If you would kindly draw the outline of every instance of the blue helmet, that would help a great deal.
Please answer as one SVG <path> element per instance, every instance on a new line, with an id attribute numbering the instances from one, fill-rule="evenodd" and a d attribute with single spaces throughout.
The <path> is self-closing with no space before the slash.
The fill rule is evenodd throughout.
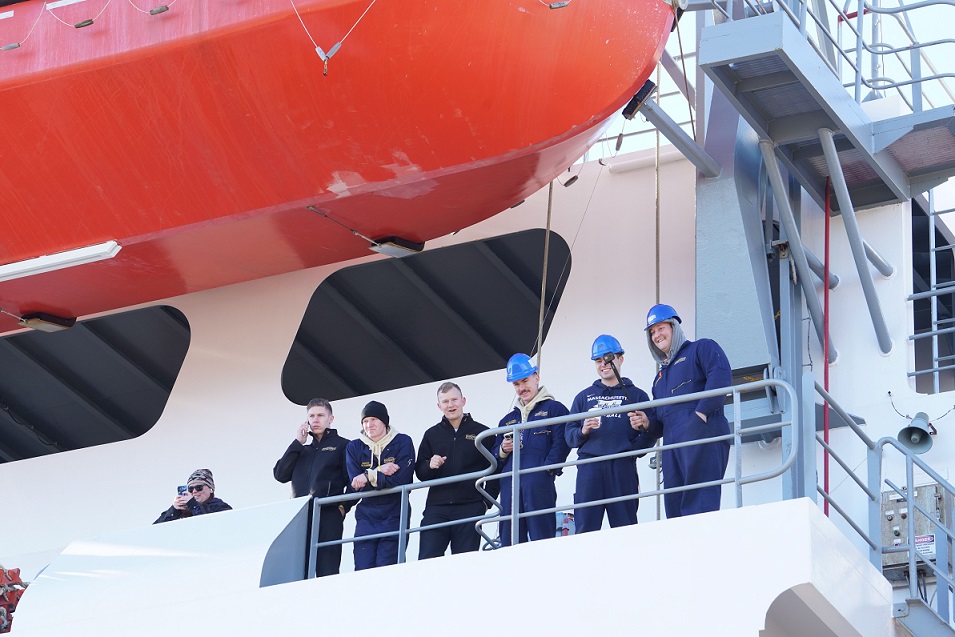
<path id="1" fill-rule="evenodd" d="M 672 319 L 674 319 L 679 323 L 683 323 L 672 306 L 663 304 L 657 304 L 650 308 L 647 315 L 645 330 L 658 323 Z"/>
<path id="2" fill-rule="evenodd" d="M 601 358 L 607 354 L 623 354 L 624 351 L 619 341 L 614 337 L 610 335 L 602 334 L 595 339 L 592 346 L 592 360 L 596 360 Z"/>
<path id="3" fill-rule="evenodd" d="M 508 382 L 514 382 L 528 377 L 538 372 L 538 367 L 533 365 L 529 356 L 522 353 L 516 353 L 508 360 L 506 370 Z"/>

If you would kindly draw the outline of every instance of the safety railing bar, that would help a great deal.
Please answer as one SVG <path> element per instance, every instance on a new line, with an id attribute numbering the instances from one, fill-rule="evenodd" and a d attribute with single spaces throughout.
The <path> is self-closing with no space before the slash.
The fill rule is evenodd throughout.
<path id="1" fill-rule="evenodd" d="M 817 433 L 816 436 L 817 441 L 844 470 L 847 474 L 865 493 L 868 497 L 870 501 L 878 501 L 878 495 L 874 494 L 862 480 L 858 477 L 850 466 L 842 460 L 829 444 L 821 437 Z"/>
<path id="2" fill-rule="evenodd" d="M 407 546 L 406 539 L 409 533 L 444 526 L 452 523 L 409 528 L 408 519 L 410 515 L 410 493 L 417 490 L 474 479 L 475 483 L 512 477 L 515 472 L 497 472 L 498 460 L 484 445 L 482 440 L 498 434 L 581 420 L 581 413 L 568 415 L 489 429 L 481 432 L 475 439 L 475 448 L 489 461 L 490 466 L 484 470 L 368 492 L 357 492 L 311 499 L 316 512 L 323 506 L 400 493 L 402 500 L 401 522 L 398 530 L 322 542 L 309 542 L 317 547 L 331 546 L 395 536 L 399 536 L 399 562 L 403 561 Z M 691 401 L 713 396 L 761 391 L 768 387 L 780 387 L 787 391 L 794 403 L 795 393 L 789 384 L 775 379 L 765 379 L 732 387 L 709 390 L 671 398 L 654 400 L 589 412 L 588 415 L 602 416 Z M 699 440 L 676 443 L 588 459 L 579 459 L 544 466 L 521 469 L 516 474 L 521 475 L 631 456 L 641 456 L 654 452 L 710 443 L 734 438 L 734 433 Z M 502 505 L 476 483 L 483 497 L 499 510 L 500 514 L 491 514 L 474 518 L 476 526 L 491 520 L 517 519 L 565 510 L 577 504 L 567 504 L 553 508 L 520 513 L 516 515 L 505 515 Z M 736 482 L 736 477 L 690 485 L 622 497 L 620 501 L 654 496 L 667 492 L 677 492 Z M 779 469 L 739 480 L 743 485 L 775 477 L 790 469 L 796 456 L 794 448 L 785 462 Z M 792 425 L 792 420 L 746 428 L 747 434 L 780 429 Z M 495 541 L 479 530 L 484 539 L 490 542 Z"/>
<path id="3" fill-rule="evenodd" d="M 916 334 L 908 336 L 908 340 L 917 340 L 934 336 L 939 335 L 951 333 L 955 332 L 955 328 L 945 328 L 940 330 L 935 330 L 924 332 L 920 332 Z"/>
<path id="4" fill-rule="evenodd" d="M 955 290 L 951 289 L 951 288 L 955 287 L 955 282 L 944 282 L 936 285 L 935 289 L 929 290 L 925 292 L 916 293 L 908 296 L 906 300 L 910 301 L 919 300 L 930 298 L 934 296 L 940 296 L 948 294 L 955 294 Z"/>
<path id="5" fill-rule="evenodd" d="M 861 428 L 855 421 L 832 397 L 816 380 L 815 387 L 817 392 L 843 420 L 863 441 L 870 450 L 875 450 L 876 444 Z"/>
<path id="6" fill-rule="evenodd" d="M 951 42 L 948 38 L 925 43 L 915 41 L 910 32 L 903 27 L 903 31 L 911 43 L 903 47 L 894 47 L 884 42 L 869 44 L 857 29 L 853 22 L 840 6 L 829 0 L 829 4 L 834 8 L 842 24 L 851 31 L 851 37 L 860 46 L 849 49 L 843 48 L 829 29 L 828 24 L 815 15 L 811 9 L 805 12 L 816 25 L 821 37 L 831 44 L 851 70 L 860 85 L 874 91 L 896 90 L 911 110 L 916 110 L 915 106 L 902 89 L 909 86 L 938 82 L 946 93 L 952 96 L 945 79 L 955 78 L 955 74 L 939 73 L 925 52 L 928 48 Z M 850 53 L 857 51 L 859 47 L 871 56 L 881 57 L 892 55 L 899 58 L 910 80 L 898 80 L 888 77 L 866 78 L 856 64 Z M 918 51 L 918 55 L 932 71 L 933 75 L 913 78 L 911 70 L 901 58 L 900 53 Z M 841 74 L 822 52 L 814 39 L 807 37 L 807 41 L 817 52 L 822 60 L 838 78 Z M 782 1 L 773 4 L 786 13 L 792 22 L 803 31 L 800 18 Z M 895 10 L 884 9 L 877 11 L 872 8 L 872 13 L 883 13 L 891 15 L 910 9 L 913 5 Z M 927 2 L 918 6 L 926 6 L 952 3 Z M 854 86 L 854 82 L 846 86 Z M 870 4 L 864 6 L 871 8 Z"/>
<path id="7" fill-rule="evenodd" d="M 829 504 L 832 508 L 836 510 L 846 523 L 848 523 L 867 544 L 874 550 L 880 550 L 880 544 L 877 543 L 863 530 L 854 521 L 838 504 L 838 503 L 817 484 L 816 490 Z"/>
<path id="8" fill-rule="evenodd" d="M 898 14 L 919 9 L 924 8 L 942 5 L 946 5 L 955 7 L 955 1 L 951 0 L 924 0 L 920 2 L 911 3 L 897 8 L 890 7 L 874 6 L 868 2 L 864 2 L 865 9 L 870 13 L 881 14 Z"/>
<path id="9" fill-rule="evenodd" d="M 929 76 L 924 76 L 918 79 L 911 79 L 903 81 L 892 81 L 891 78 L 870 78 L 874 81 L 879 82 L 886 81 L 886 84 L 875 84 L 863 78 L 863 85 L 874 90 L 884 90 L 893 88 L 897 88 L 919 84 L 937 80 L 955 78 L 955 73 L 942 73 Z"/>
<path id="10" fill-rule="evenodd" d="M 907 377 L 913 377 L 922 375 L 933 374 L 948 370 L 955 369 L 955 365 L 949 365 L 947 366 L 936 366 L 934 367 L 907 373 Z"/>

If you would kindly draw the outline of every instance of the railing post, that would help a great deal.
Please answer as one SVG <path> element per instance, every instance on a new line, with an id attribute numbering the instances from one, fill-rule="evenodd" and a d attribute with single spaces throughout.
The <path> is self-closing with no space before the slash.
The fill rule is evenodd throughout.
<path id="1" fill-rule="evenodd" d="M 796 431 L 799 436 L 798 449 L 800 464 L 802 468 L 801 481 L 801 493 L 798 497 L 808 497 L 814 501 L 817 500 L 816 432 L 815 387 L 815 377 L 811 371 L 804 371 L 802 378 L 801 415 Z"/>
<path id="2" fill-rule="evenodd" d="M 868 533 L 871 538 L 878 538 L 881 543 L 881 519 L 882 515 L 881 508 L 881 463 L 882 445 L 876 444 L 874 448 L 867 448 L 867 487 L 877 497 L 869 501 L 868 510 Z M 882 549 L 870 548 L 869 555 L 871 564 L 882 573 Z"/>
<path id="3" fill-rule="evenodd" d="M 735 464 L 735 471 L 734 482 L 736 493 L 736 508 L 742 507 L 742 485 L 741 481 L 742 473 L 742 445 L 741 432 L 742 428 L 741 417 L 741 403 L 740 392 L 733 390 L 734 424 L 734 437 L 733 441 Z"/>
<path id="4" fill-rule="evenodd" d="M 407 539 L 409 524 L 410 493 L 404 485 L 401 490 L 401 502 L 398 541 L 398 563 L 406 563 L 406 558 Z"/>
<path id="5" fill-rule="evenodd" d="M 313 496 L 309 501 L 311 522 L 308 535 L 308 541 L 309 543 L 305 579 L 310 579 L 315 578 L 317 559 L 317 546 L 320 529 L 320 517 L 321 507 L 315 505 L 315 499 Z"/>
<path id="6" fill-rule="evenodd" d="M 815 410 L 814 406 L 815 394 L 815 379 L 811 372 L 807 371 L 802 374 L 800 391 L 795 399 L 801 401 L 801 409 L 787 409 L 784 413 L 784 419 L 787 413 L 791 415 L 803 412 L 793 419 L 792 427 L 784 428 L 782 435 L 784 450 L 792 449 L 791 453 L 796 454 L 796 461 L 784 476 L 783 487 L 783 500 L 807 497 L 816 500 L 816 471 Z"/>
<path id="7" fill-rule="evenodd" d="M 521 500 L 520 495 L 520 475 L 519 470 L 520 466 L 521 444 L 522 431 L 514 431 L 514 445 L 512 453 L 513 458 L 512 465 L 512 479 L 511 518 L 511 545 L 515 546 L 519 544 L 519 526 L 520 520 L 518 516 L 521 510 L 520 504 Z"/>
<path id="8" fill-rule="evenodd" d="M 914 484 L 914 466 L 911 453 L 905 456 L 906 470 L 906 496 L 905 501 L 908 512 L 907 529 L 909 564 L 909 598 L 914 599 L 919 598 L 917 568 L 915 524 L 916 512 L 914 496 L 915 489 Z"/>

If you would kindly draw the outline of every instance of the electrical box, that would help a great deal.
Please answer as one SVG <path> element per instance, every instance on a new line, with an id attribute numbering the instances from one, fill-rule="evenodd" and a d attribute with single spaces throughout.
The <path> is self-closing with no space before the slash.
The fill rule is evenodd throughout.
<path id="1" fill-rule="evenodd" d="M 914 508 L 910 509 L 905 498 L 894 491 L 882 492 L 881 518 L 882 522 L 881 542 L 884 547 L 908 545 L 910 516 L 914 518 L 915 538 L 915 547 L 924 556 L 934 562 L 936 553 L 936 538 L 939 542 L 944 541 L 944 534 L 938 533 L 938 524 L 951 528 L 952 498 L 937 484 L 916 486 L 912 495 L 915 502 L 931 515 L 927 516 Z M 906 579 L 909 559 L 908 551 L 883 554 L 883 571 L 887 579 L 894 580 Z"/>

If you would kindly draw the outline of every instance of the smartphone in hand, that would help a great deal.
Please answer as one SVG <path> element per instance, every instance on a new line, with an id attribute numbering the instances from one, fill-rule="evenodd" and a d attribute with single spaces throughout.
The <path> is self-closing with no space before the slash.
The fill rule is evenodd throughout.
<path id="1" fill-rule="evenodd" d="M 185 485 L 181 485 L 177 486 L 178 494 L 180 496 L 186 495 L 187 491 L 187 486 Z"/>

